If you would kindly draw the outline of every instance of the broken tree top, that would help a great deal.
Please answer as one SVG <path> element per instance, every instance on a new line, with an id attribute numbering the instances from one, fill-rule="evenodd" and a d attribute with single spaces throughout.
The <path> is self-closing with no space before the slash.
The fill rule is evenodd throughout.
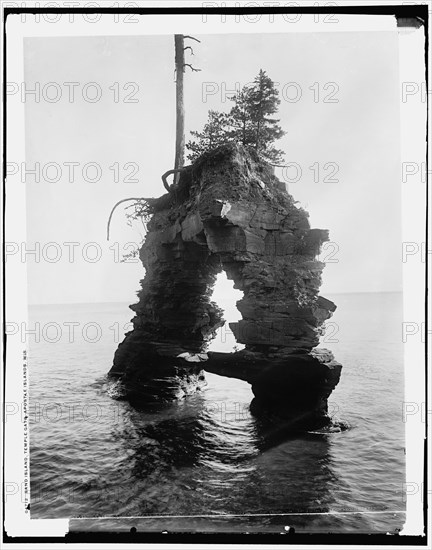
<path id="1" fill-rule="evenodd" d="M 287 193 L 285 184 L 274 176 L 272 166 L 260 160 L 254 151 L 231 143 L 204 154 L 194 164 L 183 169 L 177 186 L 173 186 L 168 194 L 153 202 L 154 214 L 147 226 L 148 232 L 139 254 L 146 271 L 139 294 L 139 302 L 131 308 L 137 313 L 133 320 L 134 330 L 128 334 L 116 353 L 112 374 L 127 378 L 126 372 L 143 373 L 157 368 L 156 363 L 152 368 L 150 356 L 164 356 L 173 367 L 184 367 L 184 353 L 198 354 L 205 352 L 209 342 L 223 323 L 222 312 L 211 300 L 211 293 L 218 273 L 224 270 L 244 296 L 236 303 L 243 320 L 229 325 L 237 341 L 246 345 L 245 351 L 229 355 L 241 361 L 255 353 L 268 364 L 268 360 L 277 359 L 278 364 L 291 357 L 306 355 L 323 365 L 332 361 L 328 353 L 312 357 L 311 350 L 318 344 L 323 322 L 331 316 L 337 306 L 318 295 L 324 264 L 316 259 L 323 242 L 328 240 L 328 230 L 310 229 L 308 213 L 296 205 L 294 199 Z M 258 368 L 257 361 L 248 362 L 254 371 Z M 204 362 L 194 369 L 207 368 Z"/>

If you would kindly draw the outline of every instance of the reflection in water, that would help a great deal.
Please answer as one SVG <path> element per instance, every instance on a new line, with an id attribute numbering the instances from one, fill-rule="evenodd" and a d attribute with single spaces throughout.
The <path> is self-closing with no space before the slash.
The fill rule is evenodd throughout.
<path id="1" fill-rule="evenodd" d="M 251 416 L 246 405 L 237 403 L 228 410 L 225 402 L 207 401 L 208 391 L 192 396 L 178 404 L 167 406 L 151 415 L 131 408 L 127 416 L 127 422 L 113 426 L 112 439 L 121 440 L 124 452 L 128 457 L 130 479 L 128 483 L 136 488 L 137 502 L 133 499 L 121 513 L 127 515 L 161 514 L 174 515 L 227 514 L 262 514 L 317 510 L 321 512 L 328 511 L 331 500 L 329 485 L 338 482 L 332 470 L 329 449 L 328 436 L 313 434 L 287 438 L 284 433 L 264 427 Z"/>
<path id="2" fill-rule="evenodd" d="M 253 396 L 247 383 L 206 373 L 208 384 L 205 390 L 178 403 L 153 412 L 138 411 L 128 403 L 111 399 L 107 392 L 105 374 L 116 347 L 110 328 L 117 319 L 124 326 L 131 316 L 124 305 L 86 305 L 36 308 L 29 320 L 41 323 L 75 321 L 79 323 L 96 322 L 105 327 L 101 341 L 94 343 L 80 341 L 71 346 L 67 338 L 55 344 L 42 341 L 31 344 L 29 351 L 30 390 L 30 454 L 31 518 L 108 517 L 118 516 L 119 520 L 76 520 L 77 529 L 131 529 L 129 517 L 148 516 L 133 523 L 140 530 L 268 531 L 280 533 L 284 525 L 294 525 L 299 532 L 393 532 L 404 524 L 404 503 L 401 492 L 404 481 L 404 426 L 400 419 L 400 404 L 403 400 L 403 369 L 400 336 L 401 311 L 398 296 L 348 295 L 337 300 L 340 305 L 335 318 L 340 327 L 340 341 L 331 347 L 344 365 L 344 374 L 330 401 L 331 412 L 349 421 L 353 429 L 337 434 L 305 434 L 287 439 L 281 430 L 256 422 L 247 409 Z"/>

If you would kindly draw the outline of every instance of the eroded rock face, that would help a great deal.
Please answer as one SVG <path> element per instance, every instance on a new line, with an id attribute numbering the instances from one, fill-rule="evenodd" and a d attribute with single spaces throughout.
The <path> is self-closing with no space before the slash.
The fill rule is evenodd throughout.
<path id="1" fill-rule="evenodd" d="M 311 229 L 307 213 L 296 205 L 283 184 L 273 174 L 272 168 L 239 145 L 229 144 L 204 155 L 193 165 L 184 169 L 176 190 L 158 200 L 140 256 L 146 271 L 134 310 L 133 329 L 118 347 L 110 374 L 122 381 L 126 397 L 142 403 L 150 403 L 173 399 L 198 389 L 206 382 L 202 369 L 248 380 L 255 396 L 252 409 L 257 413 L 270 410 L 292 420 L 293 426 L 310 427 L 327 423 L 327 398 L 338 382 L 341 368 L 328 350 L 317 350 L 322 323 L 331 316 L 337 306 L 318 295 L 324 264 L 316 260 L 323 242 L 328 240 L 328 231 L 319 229 Z M 238 342 L 245 344 L 245 350 L 231 354 L 210 353 L 203 355 L 209 342 L 223 323 L 222 312 L 210 298 L 217 274 L 223 269 L 245 295 L 237 304 L 243 320 L 229 325 Z"/>

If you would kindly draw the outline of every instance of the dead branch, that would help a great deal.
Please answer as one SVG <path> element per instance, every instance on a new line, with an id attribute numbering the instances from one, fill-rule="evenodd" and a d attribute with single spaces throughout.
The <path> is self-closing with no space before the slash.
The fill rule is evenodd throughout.
<path id="1" fill-rule="evenodd" d="M 198 72 L 202 70 L 200 69 L 194 68 L 191 64 L 187 63 L 183 64 L 183 67 L 190 67 L 190 69 L 194 72 Z"/>
<path id="2" fill-rule="evenodd" d="M 122 203 L 128 201 L 134 200 L 135 201 L 145 201 L 150 202 L 155 199 L 141 197 L 137 198 L 135 197 L 133 198 L 129 198 L 123 199 L 117 202 L 112 209 L 108 219 L 107 228 L 107 239 L 109 242 L 109 237 L 110 223 L 114 212 L 117 207 L 118 206 Z"/>
<path id="3" fill-rule="evenodd" d="M 194 54 L 193 50 L 191 46 L 187 46 L 183 49 L 185 50 L 183 51 L 190 50 L 192 57 Z"/>
<path id="4" fill-rule="evenodd" d="M 188 35 L 183 35 L 183 38 L 186 39 L 191 39 L 196 41 L 200 43 L 200 40 L 192 36 Z"/>

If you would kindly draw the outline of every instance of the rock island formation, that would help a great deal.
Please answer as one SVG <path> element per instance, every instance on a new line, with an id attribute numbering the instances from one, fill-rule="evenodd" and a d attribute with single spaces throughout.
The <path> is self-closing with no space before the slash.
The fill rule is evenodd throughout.
<path id="1" fill-rule="evenodd" d="M 251 384 L 254 397 L 250 408 L 255 415 L 265 414 L 282 419 L 294 429 L 316 429 L 328 425 L 327 399 L 339 381 L 341 366 L 329 350 L 316 348 L 324 321 L 331 316 L 337 306 L 318 294 L 324 264 L 316 259 L 323 242 L 328 240 L 328 230 L 310 228 L 307 212 L 297 206 L 283 184 L 274 176 L 272 167 L 241 145 L 227 144 L 201 156 L 194 164 L 183 169 L 176 187 L 152 203 L 153 212 L 144 244 L 140 250 L 140 258 L 146 270 L 138 296 L 138 303 L 130 307 L 135 313 L 133 328 L 118 347 L 109 375 L 118 381 L 123 397 L 138 405 L 149 406 L 179 398 L 198 390 L 205 384 L 205 371 L 244 380 Z M 229 324 L 237 342 L 245 344 L 245 349 L 232 353 L 206 352 L 209 343 L 224 322 L 222 310 L 210 299 L 217 274 L 224 269 L 228 277 L 245 295 L 236 303 L 243 320 Z"/>

